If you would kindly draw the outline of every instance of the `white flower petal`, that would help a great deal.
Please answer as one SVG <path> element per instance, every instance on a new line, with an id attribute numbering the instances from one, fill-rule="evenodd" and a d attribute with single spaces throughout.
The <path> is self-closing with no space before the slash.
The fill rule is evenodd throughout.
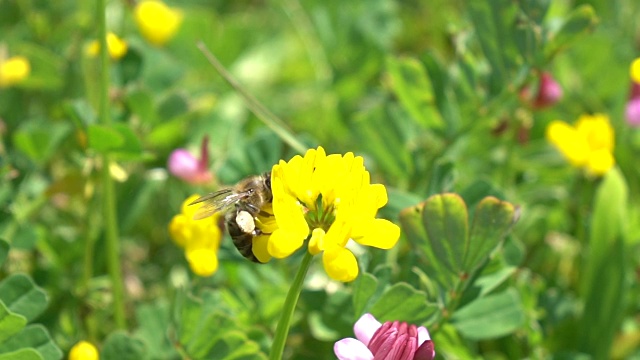
<path id="1" fill-rule="evenodd" d="M 367 313 L 362 315 L 360 319 L 355 323 L 354 328 L 354 333 L 357 339 L 367 346 L 374 334 L 382 325 L 379 321 L 377 321 L 371 314 Z"/>
<path id="2" fill-rule="evenodd" d="M 339 360 L 373 360 L 374 356 L 364 344 L 358 340 L 351 338 L 346 338 L 336 342 L 334 346 L 334 352 Z"/>
<path id="3" fill-rule="evenodd" d="M 418 334 L 418 348 L 423 343 L 428 340 L 431 340 L 430 335 L 426 327 L 422 326 L 421 326 L 417 328 Z"/>

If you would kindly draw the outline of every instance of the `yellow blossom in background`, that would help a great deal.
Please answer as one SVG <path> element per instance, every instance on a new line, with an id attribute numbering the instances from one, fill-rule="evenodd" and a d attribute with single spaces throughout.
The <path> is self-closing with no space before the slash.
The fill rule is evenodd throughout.
<path id="1" fill-rule="evenodd" d="M 211 276 L 218 270 L 218 260 L 217 255 L 222 235 L 220 227 L 218 225 L 219 216 L 218 214 L 198 220 L 194 220 L 193 217 L 196 212 L 203 204 L 198 204 L 191 206 L 188 205 L 198 198 L 198 195 L 192 195 L 184 201 L 181 207 L 181 213 L 173 217 L 169 225 L 169 232 L 172 238 L 177 245 L 184 249 L 186 258 L 192 271 L 199 276 Z"/>
<path id="2" fill-rule="evenodd" d="M 31 69 L 28 59 L 22 56 L 15 56 L 5 60 L 0 60 L 0 88 L 8 87 L 18 83 L 25 79 L 29 74 Z"/>
<path id="3" fill-rule="evenodd" d="M 272 257 L 281 258 L 289 256 L 303 245 L 305 240 L 309 237 L 308 250 L 313 255 L 322 253 L 324 269 L 332 279 L 346 282 L 354 280 L 358 274 L 358 265 L 354 254 L 346 248 L 347 243 L 352 240 L 363 245 L 386 249 L 393 247 L 398 241 L 400 234 L 400 228 L 387 220 L 374 218 L 378 209 L 387 203 L 387 195 L 385 187 L 379 184 L 370 184 L 370 177 L 363 164 L 363 158 L 352 153 L 326 155 L 322 146 L 308 151 L 304 157 L 296 156 L 287 162 L 283 161 L 273 167 L 271 180 L 273 196 L 272 206 L 275 222 L 268 231 L 261 229 L 265 233 L 270 233 L 254 245 L 254 253 L 259 259 Z"/>
<path id="4" fill-rule="evenodd" d="M 69 355 L 69 360 L 99 360 L 99 355 L 98 351 L 96 347 L 90 343 L 86 341 L 80 341 L 71 348 Z"/>
<path id="5" fill-rule="evenodd" d="M 126 54 L 128 50 L 128 46 L 126 42 L 110 31 L 107 35 L 107 48 L 110 56 L 113 60 L 117 60 L 121 58 Z M 88 55 L 94 57 L 99 55 L 100 49 L 100 43 L 96 40 L 92 41 L 87 50 Z"/>
<path id="6" fill-rule="evenodd" d="M 613 156 L 614 142 L 614 131 L 610 124 L 608 116 L 601 114 L 595 114 L 593 115 L 582 115 L 578 120 L 574 126 L 568 124 L 562 121 L 552 121 L 548 126 L 546 130 L 546 137 L 548 141 L 556 147 L 573 166 L 586 169 L 588 173 L 599 176 L 604 174 L 615 165 L 615 160 Z"/>
<path id="7" fill-rule="evenodd" d="M 153 0 L 146 0 L 139 2 L 134 11 L 134 14 L 136 22 L 140 31 L 147 41 L 156 46 L 162 46 L 174 36 L 178 29 L 182 21 L 183 16 L 181 11 L 171 8 L 162 2 Z"/>
<path id="8" fill-rule="evenodd" d="M 636 83 L 640 83 L 640 58 L 636 58 L 632 63 L 630 67 L 630 76 L 632 80 Z"/>

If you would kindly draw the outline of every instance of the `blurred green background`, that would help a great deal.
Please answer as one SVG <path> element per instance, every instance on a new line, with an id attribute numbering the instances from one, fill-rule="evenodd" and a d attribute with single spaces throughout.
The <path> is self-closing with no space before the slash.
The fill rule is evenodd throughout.
<path id="1" fill-rule="evenodd" d="M 349 1 L 174 1 L 166 4 L 182 12 L 182 24 L 165 45 L 153 46 L 138 32 L 134 12 L 136 1 L 106 1 L 107 29 L 129 44 L 125 57 L 109 62 L 108 110 L 113 124 L 99 124 L 100 62 L 86 51 L 98 37 L 98 5 L 92 1 L 0 0 L 0 60 L 24 55 L 32 70 L 22 82 L 0 89 L 0 236 L 10 247 L 0 280 L 17 273 L 30 274 L 25 287 L 47 293 L 28 320 L 46 327 L 44 359 L 58 359 L 80 340 L 87 339 L 107 350 L 125 343 L 130 354 L 152 359 L 199 358 L 178 342 L 188 318 L 213 316 L 207 330 L 238 335 L 236 343 L 208 340 L 223 358 L 265 358 L 282 303 L 300 256 L 258 267 L 241 258 L 226 237 L 220 251 L 220 270 L 208 279 L 192 275 L 181 251 L 171 240 L 166 227 L 186 196 L 210 191 L 267 170 L 280 159 L 287 160 L 298 152 L 273 133 L 211 66 L 196 44 L 201 40 L 243 86 L 286 124 L 298 140 L 311 148 L 321 145 L 330 153 L 353 152 L 364 157 L 373 182 L 386 184 L 390 201 L 380 214 L 397 223 L 400 211 L 440 192 L 459 192 L 471 211 L 484 195 L 494 195 L 521 207 L 520 219 L 500 251 L 501 264 L 481 270 L 500 278 L 483 296 L 498 292 L 515 294 L 519 320 L 486 337 L 481 329 L 457 328 L 453 309 L 423 281 L 420 248 L 403 237 L 392 251 L 367 250 L 359 258 L 362 272 L 384 284 L 406 283 L 437 311 L 428 316 L 405 314 L 403 320 L 429 325 L 439 358 L 528 358 L 579 359 L 640 358 L 638 275 L 640 255 L 640 132 L 624 121 L 630 86 L 629 65 L 640 53 L 640 2 L 635 0 Z M 330 283 L 318 263 L 313 265 L 288 343 L 287 359 L 333 359 L 333 341 L 352 335 L 351 327 L 363 308 L 352 302 L 353 284 Z M 546 124 L 557 119 L 571 123 L 585 113 L 606 113 L 615 131 L 615 174 L 603 180 L 573 168 L 545 139 Z M 103 155 L 111 156 L 126 307 L 126 333 L 116 331 L 105 237 Z M 209 184 L 193 186 L 171 175 L 166 168 L 170 153 L 180 147 L 196 154 L 205 135 L 209 137 L 209 167 L 216 178 Z M 564 95 L 543 109 L 522 92 L 537 93 L 540 72 L 551 73 Z M 596 243 L 612 228 L 611 242 Z M 244 355 L 232 356 L 232 349 L 247 349 Z M 108 350 L 104 358 L 121 356 Z"/>

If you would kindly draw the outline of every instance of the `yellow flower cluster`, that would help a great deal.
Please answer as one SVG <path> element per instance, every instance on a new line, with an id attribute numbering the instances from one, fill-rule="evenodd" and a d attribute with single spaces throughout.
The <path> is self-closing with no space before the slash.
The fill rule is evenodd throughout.
<path id="1" fill-rule="evenodd" d="M 142 35 L 152 44 L 157 46 L 161 46 L 171 39 L 175 34 L 179 28 L 183 18 L 182 12 L 169 7 L 165 4 L 159 1 L 151 0 L 144 0 L 137 5 L 134 11 L 135 20 Z"/>
<path id="2" fill-rule="evenodd" d="M 169 225 L 169 233 L 176 244 L 185 250 L 185 255 L 193 272 L 200 276 L 211 276 L 218 270 L 218 260 L 217 256 L 222 235 L 221 230 L 218 224 L 219 217 L 218 213 L 200 220 L 193 219 L 195 213 L 203 204 L 189 205 L 200 196 L 192 195 L 184 201 L 181 207 L 181 213 L 173 217 Z"/>
<path id="3" fill-rule="evenodd" d="M 28 59 L 22 56 L 15 56 L 5 60 L 0 59 L 0 88 L 8 87 L 18 83 L 25 79 L 29 74 L 31 69 Z"/>
<path id="4" fill-rule="evenodd" d="M 259 217 L 258 225 L 264 233 L 271 234 L 261 236 L 254 246 L 254 254 L 261 260 L 272 257 L 281 258 L 289 256 L 303 245 L 305 239 L 309 238 L 308 251 L 314 255 L 322 253 L 325 271 L 333 279 L 346 282 L 354 280 L 359 273 L 357 261 L 354 254 L 345 247 L 350 239 L 360 244 L 388 250 L 397 243 L 400 235 L 400 228 L 387 220 L 375 218 L 378 209 L 385 205 L 387 201 L 386 188 L 380 184 L 370 184 L 370 176 L 364 165 L 364 159 L 351 153 L 326 155 L 322 146 L 308 151 L 304 157 L 295 156 L 288 162 L 282 161 L 273 167 L 271 180 L 273 196 L 272 208 L 274 217 L 265 219 L 268 223 L 263 225 Z"/>
<path id="5" fill-rule="evenodd" d="M 604 174 L 615 165 L 615 160 L 613 156 L 614 142 L 614 131 L 607 116 L 603 114 L 596 114 L 592 115 L 581 115 L 574 127 L 562 121 L 554 121 L 549 124 L 546 130 L 546 137 L 548 141 L 556 147 L 573 166 L 586 169 L 589 174 L 600 176 Z"/>
<path id="6" fill-rule="evenodd" d="M 128 46 L 126 42 L 115 34 L 111 32 L 109 32 L 106 39 L 107 41 L 107 49 L 110 56 L 112 60 L 117 60 L 121 58 L 126 54 L 128 50 Z M 88 56 L 95 57 L 99 55 L 100 49 L 100 41 L 94 40 L 87 49 Z"/>
<path id="7" fill-rule="evenodd" d="M 99 354 L 97 348 L 92 344 L 86 341 L 80 341 L 71 348 L 69 355 L 69 360 L 99 360 Z"/>

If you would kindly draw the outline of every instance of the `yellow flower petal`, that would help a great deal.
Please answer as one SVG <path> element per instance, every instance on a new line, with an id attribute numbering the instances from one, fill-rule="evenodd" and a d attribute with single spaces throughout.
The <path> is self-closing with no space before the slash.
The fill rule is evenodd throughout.
<path id="1" fill-rule="evenodd" d="M 189 221 L 183 214 L 179 214 L 173 217 L 169 225 L 169 232 L 171 237 L 178 246 L 184 248 L 191 238 L 192 234 L 191 228 L 189 226 Z"/>
<path id="2" fill-rule="evenodd" d="M 604 149 L 600 149 L 591 153 L 591 155 L 587 164 L 587 171 L 594 175 L 600 176 L 606 174 L 615 164 L 615 160 L 612 154 L 608 150 Z"/>
<path id="3" fill-rule="evenodd" d="M 316 255 L 321 252 L 324 247 L 323 240 L 325 235 L 325 231 L 323 229 L 319 228 L 315 228 L 312 232 L 311 239 L 310 237 L 308 248 L 309 252 L 313 255 Z"/>
<path id="4" fill-rule="evenodd" d="M 276 258 L 284 258 L 289 256 L 303 245 L 306 236 L 301 237 L 299 233 L 293 232 L 286 229 L 277 229 L 269 238 L 267 249 L 270 255 Z"/>
<path id="5" fill-rule="evenodd" d="M 22 56 L 15 56 L 10 58 L 5 61 L 0 61 L 0 87 L 7 87 L 18 83 L 25 79 L 29 75 L 31 68 L 28 59 Z"/>
<path id="6" fill-rule="evenodd" d="M 359 272 L 357 261 L 352 252 L 342 247 L 336 247 L 324 251 L 323 256 L 323 263 L 325 270 L 330 277 L 335 280 L 345 282 L 353 281 L 357 276 Z"/>
<path id="7" fill-rule="evenodd" d="M 264 263 L 268 262 L 271 258 L 271 256 L 268 251 L 269 235 L 261 235 L 254 237 L 252 248 L 253 253 L 260 262 Z"/>
<path id="8" fill-rule="evenodd" d="M 355 226 L 351 237 L 357 242 L 363 245 L 370 246 L 382 249 L 389 249 L 396 245 L 400 236 L 400 228 L 396 224 L 384 219 L 372 219 L 371 221 L 365 224 L 361 224 L 357 229 Z"/>
<path id="9" fill-rule="evenodd" d="M 197 275 L 204 277 L 211 276 L 217 271 L 218 267 L 218 262 L 216 250 L 204 248 L 194 250 L 186 252 L 186 257 L 189 263 L 191 270 Z"/>
<path id="10" fill-rule="evenodd" d="M 139 29 L 143 36 L 153 45 L 160 46 L 164 44 L 174 36 L 178 29 L 182 21 L 183 16 L 181 12 L 171 8 L 159 1 L 149 0 L 139 2 L 134 11 L 135 19 Z"/>
<path id="11" fill-rule="evenodd" d="M 581 136 L 577 130 L 565 122 L 559 121 L 553 121 L 548 126 L 546 130 L 546 137 L 564 156 L 573 166 L 581 166 L 587 163 L 590 150 L 585 138 Z"/>
<path id="12" fill-rule="evenodd" d="M 636 58 L 632 63 L 630 67 L 630 76 L 633 81 L 637 83 L 640 83 L 640 58 Z"/>
<path id="13" fill-rule="evenodd" d="M 576 128 L 579 134 L 586 140 L 588 145 L 591 150 L 605 149 L 609 151 L 612 151 L 614 147 L 614 132 L 607 115 L 601 114 L 595 114 L 593 115 L 582 115 L 576 124 Z"/>
<path id="14" fill-rule="evenodd" d="M 99 355 L 98 351 L 96 347 L 90 343 L 86 341 L 80 341 L 71 348 L 69 355 L 69 360 L 99 360 Z"/>

